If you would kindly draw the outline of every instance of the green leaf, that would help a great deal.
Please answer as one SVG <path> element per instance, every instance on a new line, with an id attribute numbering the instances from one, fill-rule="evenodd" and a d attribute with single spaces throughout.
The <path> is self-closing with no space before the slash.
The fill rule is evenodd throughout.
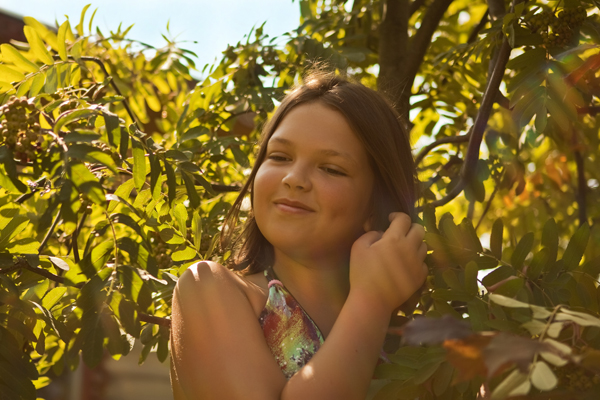
<path id="1" fill-rule="evenodd" d="M 22 17 L 25 24 L 35 29 L 36 31 L 43 40 L 55 50 L 57 49 L 56 40 L 57 42 L 56 34 L 34 18 L 25 16 L 27 17 Z"/>
<path id="2" fill-rule="evenodd" d="M 13 239 L 26 228 L 30 221 L 27 217 L 20 215 L 15 215 L 8 223 L 0 232 L 0 251 L 3 250 L 11 244 L 11 240 Z"/>
<path id="3" fill-rule="evenodd" d="M 543 361 L 537 361 L 533 366 L 531 374 L 531 381 L 534 386 L 538 389 L 544 391 L 548 391 L 554 389 L 558 383 L 558 381 L 556 377 L 548 365 Z"/>
<path id="4" fill-rule="evenodd" d="M 103 189 L 98 180 L 88 169 L 83 163 L 72 163 L 70 166 L 70 174 L 72 182 L 77 186 L 79 191 L 85 194 L 95 203 L 103 207 L 106 201 Z"/>
<path id="5" fill-rule="evenodd" d="M 192 225 L 193 239 L 194 245 L 197 250 L 200 250 L 201 246 L 202 236 L 202 220 L 200 214 L 201 213 L 195 212 L 193 214 Z"/>
<path id="6" fill-rule="evenodd" d="M 515 249 L 512 255 L 511 259 L 511 263 L 513 267 L 517 270 L 521 270 L 524 261 L 527 256 L 531 250 L 533 245 L 534 235 L 531 231 L 522 237 Z"/>
<path id="7" fill-rule="evenodd" d="M 179 230 L 184 237 L 188 231 L 186 226 L 188 214 L 187 209 L 182 203 L 178 203 L 171 211 L 172 215 L 176 220 L 178 224 Z"/>
<path id="8" fill-rule="evenodd" d="M 566 270 L 569 271 L 573 270 L 578 267 L 588 243 L 590 233 L 590 229 L 586 222 L 580 226 L 571 239 L 563 255 L 562 259 Z"/>
<path id="9" fill-rule="evenodd" d="M 14 82 L 19 82 L 25 79 L 25 75 L 20 72 L 16 71 L 16 70 L 5 65 L 0 65 L 0 82 L 5 82 L 9 83 Z"/>
<path id="10" fill-rule="evenodd" d="M 525 282 L 523 278 L 514 278 L 516 279 L 511 279 L 500 285 L 494 292 L 496 294 L 503 295 L 508 297 L 512 297 L 516 296 L 519 291 L 523 288 Z"/>
<path id="11" fill-rule="evenodd" d="M 451 268 L 448 268 L 443 271 L 442 276 L 445 282 L 448 286 L 449 288 L 459 292 L 464 292 L 465 290 L 463 286 L 459 280 L 456 274 Z"/>
<path id="12" fill-rule="evenodd" d="M 465 267 L 464 277 L 465 281 L 465 289 L 468 294 L 474 295 L 478 295 L 478 283 L 477 279 L 479 268 L 478 264 L 474 261 L 470 261 Z"/>
<path id="13" fill-rule="evenodd" d="M 134 179 L 129 179 L 123 183 L 118 186 L 114 193 L 117 197 L 117 199 L 113 201 L 112 198 L 107 209 L 107 212 L 112 213 L 116 207 L 119 202 L 123 200 L 120 199 L 129 199 L 131 192 L 134 187 Z"/>
<path id="14" fill-rule="evenodd" d="M 507 63 L 506 67 L 512 69 L 520 69 L 533 66 L 536 66 L 541 69 L 542 65 L 546 60 L 546 50 L 542 48 L 535 48 L 535 49 L 526 51 L 516 57 L 512 59 Z"/>
<path id="15" fill-rule="evenodd" d="M 143 237 L 144 236 L 141 229 L 140 225 L 130 216 L 125 214 L 119 213 L 114 214 L 110 215 L 110 220 L 116 223 L 122 224 L 127 226 L 134 230 L 138 235 Z"/>
<path id="16" fill-rule="evenodd" d="M 88 118 L 99 114 L 99 109 L 87 109 L 83 109 L 71 110 L 64 113 L 59 116 L 54 127 L 54 132 L 58 134 L 63 127 L 68 124 L 75 122 L 79 120 Z"/>
<path id="17" fill-rule="evenodd" d="M 79 333 L 83 337 L 82 356 L 84 362 L 88 367 L 93 368 L 99 364 L 102 359 L 103 353 L 103 345 L 105 334 L 101 321 L 100 314 L 94 311 L 89 310 L 89 311 L 84 312 L 81 319 L 82 327 Z"/>
<path id="18" fill-rule="evenodd" d="M 114 174 L 117 174 L 117 170 L 116 165 L 112 157 L 106 154 L 95 147 L 87 144 L 73 144 L 68 148 L 67 155 L 72 158 L 81 160 L 89 163 L 96 164 L 102 164 L 109 168 Z"/>
<path id="19" fill-rule="evenodd" d="M 480 241 L 470 219 L 464 218 L 461 222 L 459 226 L 461 230 L 465 248 L 481 253 L 483 249 Z"/>
<path id="20" fill-rule="evenodd" d="M 85 19 L 85 15 L 88 9 L 91 5 L 92 4 L 88 4 L 86 5 L 85 5 L 81 12 L 80 21 L 78 25 L 76 26 L 76 30 L 79 36 L 83 36 L 84 33 L 83 28 L 83 24 Z"/>
<path id="21" fill-rule="evenodd" d="M 167 161 L 165 159 L 164 166 L 167 177 L 168 194 L 169 204 L 171 204 L 176 197 L 176 188 L 177 184 L 175 174 L 171 164 Z"/>
<path id="22" fill-rule="evenodd" d="M 9 61 L 19 68 L 26 72 L 35 72 L 39 70 L 39 67 L 34 63 L 29 60 L 24 56 L 15 48 L 11 45 L 6 43 L 0 45 L 0 49 L 2 54 L 2 61 L 5 62 Z"/>
<path id="23" fill-rule="evenodd" d="M 17 172 L 17 168 L 12 151 L 7 146 L 3 145 L 0 148 L 0 165 L 4 166 L 4 171 L 0 170 L 0 172 L 5 172 L 6 173 L 0 173 L 0 183 L 4 189 L 10 192 L 18 192 L 25 193 L 28 189 L 26 185 L 18 179 Z"/>
<path id="24" fill-rule="evenodd" d="M 42 306 L 49 310 L 57 303 L 58 303 L 67 291 L 67 287 L 61 286 L 63 287 L 57 287 L 53 289 L 46 293 L 42 300 Z"/>
<path id="25" fill-rule="evenodd" d="M 506 265 L 502 265 L 489 273 L 484 278 L 483 276 L 482 282 L 484 286 L 488 287 L 492 286 L 501 281 L 515 275 L 515 270 L 510 266 Z"/>
<path id="26" fill-rule="evenodd" d="M 120 123 L 119 119 L 116 115 L 111 113 L 103 112 L 103 116 L 105 120 L 106 126 L 106 130 L 109 142 L 113 147 L 117 147 L 120 142 L 121 136 Z"/>
<path id="27" fill-rule="evenodd" d="M 189 140 L 196 139 L 201 136 L 207 134 L 211 133 L 210 132 L 207 127 L 202 126 L 198 126 L 189 129 L 181 135 L 180 142 L 184 142 Z"/>
<path id="28" fill-rule="evenodd" d="M 188 193 L 188 198 L 190 202 L 192 209 L 198 208 L 200 204 L 200 198 L 196 190 L 193 177 L 189 175 L 185 170 L 181 170 L 181 175 L 185 184 L 187 193 Z"/>
<path id="29" fill-rule="evenodd" d="M 454 372 L 454 368 L 448 363 L 446 362 L 441 364 L 439 368 L 436 372 L 433 377 L 433 388 L 435 396 L 440 396 L 449 388 Z"/>
<path id="30" fill-rule="evenodd" d="M 66 45 L 67 32 L 71 30 L 70 25 L 68 19 L 59 27 L 57 38 L 58 53 L 63 62 L 68 60 Z"/>
<path id="31" fill-rule="evenodd" d="M 46 48 L 43 42 L 35 30 L 35 29 L 29 26 L 24 26 L 24 32 L 31 49 L 38 58 L 42 62 L 47 65 L 53 65 L 54 61 L 50 53 Z"/>
<path id="32" fill-rule="evenodd" d="M 529 393 L 531 386 L 527 373 L 522 373 L 519 369 L 515 369 L 494 389 L 491 396 L 491 400 L 502 400 L 508 397 L 513 396 L 526 395 Z"/>
<path id="33" fill-rule="evenodd" d="M 534 280 L 538 278 L 541 273 L 549 267 L 550 260 L 548 248 L 543 248 L 535 254 L 527 270 L 526 274 L 528 278 Z"/>
<path id="34" fill-rule="evenodd" d="M 69 133 L 62 139 L 66 143 L 72 143 L 81 142 L 90 143 L 99 139 L 102 136 L 95 133 L 86 131 L 74 131 Z"/>
<path id="35" fill-rule="evenodd" d="M 31 88 L 30 86 L 29 93 L 29 97 L 33 97 L 37 96 L 44 87 L 45 85 L 46 75 L 42 72 L 40 72 L 33 78 Z"/>
<path id="36" fill-rule="evenodd" d="M 556 261 L 558 250 L 558 245 L 559 239 L 558 228 L 554 218 L 549 218 L 546 222 L 543 228 L 542 239 L 541 244 L 548 249 L 550 261 L 552 262 Z"/>
<path id="37" fill-rule="evenodd" d="M 493 255 L 499 260 L 502 258 L 502 253 L 503 231 L 503 222 L 501 218 L 498 218 L 494 223 L 492 229 L 490 240 L 490 249 Z"/>
<path id="38" fill-rule="evenodd" d="M 144 149 L 139 141 L 133 138 L 132 139 L 133 161 L 133 174 L 135 186 L 138 191 L 141 190 L 146 180 L 146 166 L 145 153 Z"/>
<path id="39" fill-rule="evenodd" d="M 193 259 L 198 256 L 198 255 L 194 249 L 190 247 L 186 247 L 185 249 L 178 251 L 174 252 L 172 255 L 172 260 L 176 262 L 185 261 Z"/>

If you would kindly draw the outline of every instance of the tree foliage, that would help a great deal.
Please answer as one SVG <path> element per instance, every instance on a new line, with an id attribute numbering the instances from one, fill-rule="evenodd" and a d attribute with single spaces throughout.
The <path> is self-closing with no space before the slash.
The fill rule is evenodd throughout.
<path id="1" fill-rule="evenodd" d="M 389 332 L 403 336 L 403 343 L 376 372 L 376 377 L 389 380 L 377 395 L 377 399 L 534 398 L 596 398 L 600 390 L 600 316 L 598 279 L 600 272 L 599 148 L 600 28 L 597 4 L 592 0 L 531 1 L 401 0 L 299 0 L 302 18 L 298 30 L 271 41 L 259 26 L 243 41 L 227 48 L 218 64 L 197 71 L 193 53 L 168 39 L 163 49 L 127 38 L 128 29 L 103 34 L 83 12 L 74 30 L 67 19 L 53 32 L 32 18 L 25 17 L 27 43 L 2 44 L 0 51 L 0 394 L 9 399 L 34 399 L 49 377 L 77 367 L 81 357 L 90 368 L 98 364 L 106 350 L 115 358 L 127 355 L 136 338 L 144 345 L 140 363 L 154 350 L 160 361 L 167 360 L 171 293 L 179 275 L 197 259 L 227 259 L 218 247 L 221 224 L 249 170 L 260 127 L 279 100 L 313 62 L 320 61 L 390 96 L 411 132 L 421 183 L 420 216 L 427 229 L 429 277 L 425 288 L 405 309 L 403 320 L 415 320 Z"/>

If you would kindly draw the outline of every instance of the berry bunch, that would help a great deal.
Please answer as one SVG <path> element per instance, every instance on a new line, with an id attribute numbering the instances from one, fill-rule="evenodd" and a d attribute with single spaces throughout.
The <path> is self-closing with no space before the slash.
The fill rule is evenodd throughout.
<path id="1" fill-rule="evenodd" d="M 544 47 L 548 48 L 565 47 L 569 46 L 572 42 L 574 36 L 587 17 L 587 13 L 584 7 L 580 6 L 576 8 L 564 8 L 555 13 L 548 10 L 531 16 L 527 22 L 530 29 L 533 33 L 539 32 L 542 37 Z"/>
<path id="2" fill-rule="evenodd" d="M 20 160 L 22 164 L 26 164 L 30 160 L 35 159 L 36 155 L 41 152 L 41 144 L 43 140 L 39 123 L 39 112 L 34 105 L 24 97 L 18 98 L 12 96 L 7 103 L 0 108 L 0 143 L 6 144 L 8 148 L 12 150 L 16 158 Z"/>
<path id="3" fill-rule="evenodd" d="M 556 371 L 560 386 L 566 388 L 572 392 L 584 392 L 599 384 L 600 384 L 600 376 L 580 367 L 575 367 L 571 366 L 568 368 L 561 368 Z"/>

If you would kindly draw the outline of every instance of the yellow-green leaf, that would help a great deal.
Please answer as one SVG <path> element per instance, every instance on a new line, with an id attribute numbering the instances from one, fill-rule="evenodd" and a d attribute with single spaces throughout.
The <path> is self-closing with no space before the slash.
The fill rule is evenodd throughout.
<path id="1" fill-rule="evenodd" d="M 19 68 L 27 72 L 35 72 L 39 69 L 37 65 L 29 60 L 24 56 L 15 48 L 9 44 L 2 44 L 0 47 L 2 54 L 2 58 L 3 62 L 9 61 Z"/>
<path id="2" fill-rule="evenodd" d="M 57 42 L 58 49 L 57 50 L 61 59 L 66 62 L 68 58 L 67 56 L 66 41 L 67 31 L 70 31 L 70 25 L 67 19 L 59 28 Z"/>
<path id="3" fill-rule="evenodd" d="M 54 61 L 50 53 L 46 48 L 44 43 L 35 30 L 35 29 L 29 26 L 24 26 L 24 32 L 31 49 L 38 59 L 47 65 L 53 65 Z"/>
<path id="4" fill-rule="evenodd" d="M 53 49 L 57 51 L 58 49 L 57 44 L 57 38 L 55 33 L 50 30 L 45 26 L 34 18 L 32 17 L 24 17 L 23 20 L 25 24 L 35 29 L 41 38 Z"/>
<path id="5" fill-rule="evenodd" d="M 21 73 L 5 65 L 0 65 L 0 82 L 5 82 L 9 83 L 14 82 L 18 82 L 22 81 L 25 77 L 24 74 Z"/>
<path id="6" fill-rule="evenodd" d="M 557 385 L 558 381 L 556 377 L 548 365 L 543 361 L 537 361 L 533 367 L 531 375 L 531 381 L 534 386 L 539 390 L 548 391 L 553 389 Z"/>

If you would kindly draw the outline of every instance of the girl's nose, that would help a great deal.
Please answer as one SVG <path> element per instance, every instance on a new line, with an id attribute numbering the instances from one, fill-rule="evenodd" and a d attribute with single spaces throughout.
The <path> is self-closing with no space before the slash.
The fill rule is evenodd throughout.
<path id="1" fill-rule="evenodd" d="M 288 188 L 294 190 L 310 190 L 312 186 L 309 175 L 305 168 L 299 165 L 295 165 L 290 168 L 282 179 L 282 183 Z"/>

